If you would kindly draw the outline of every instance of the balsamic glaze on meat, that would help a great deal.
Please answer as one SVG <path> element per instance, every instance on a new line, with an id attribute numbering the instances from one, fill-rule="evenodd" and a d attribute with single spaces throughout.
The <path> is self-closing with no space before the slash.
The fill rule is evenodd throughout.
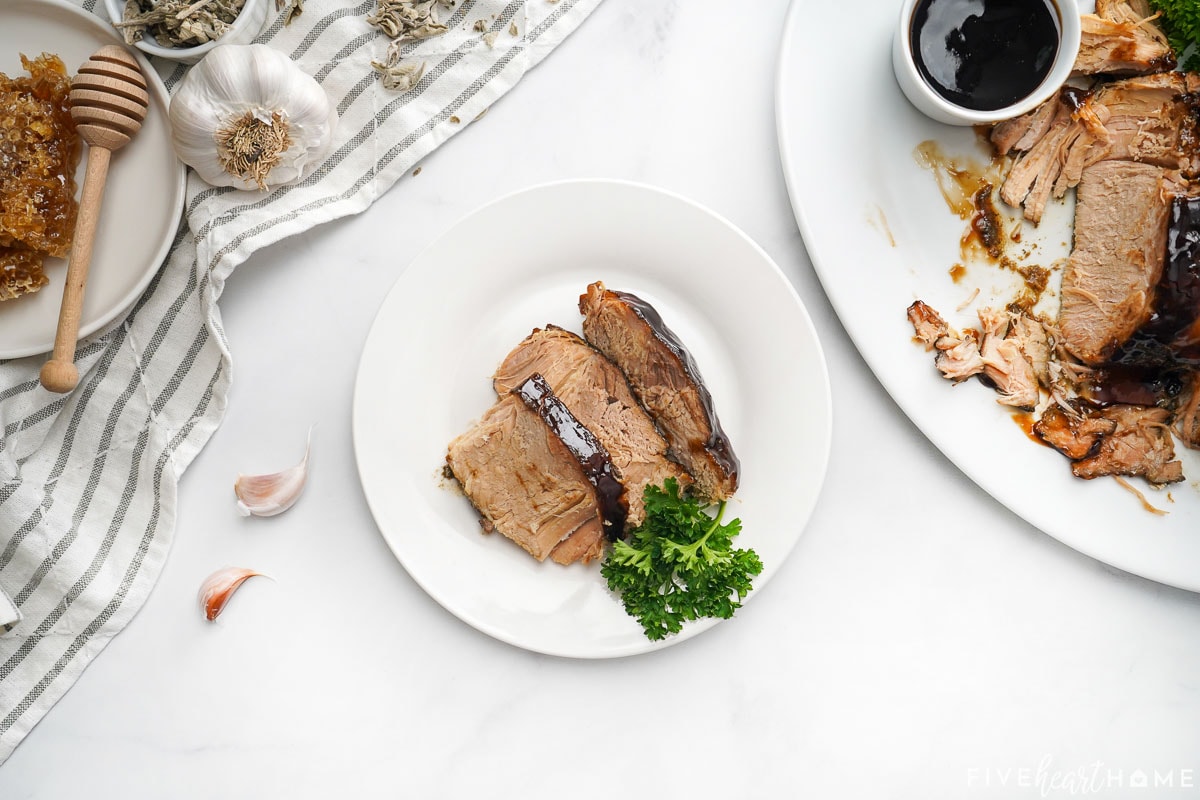
<path id="1" fill-rule="evenodd" d="M 530 408 L 535 411 L 574 456 L 588 481 L 595 487 L 601 519 L 608 537 L 614 540 L 622 535 L 628 508 L 624 485 L 609 453 L 591 431 L 581 424 L 564 404 L 554 394 L 542 376 L 536 372 L 512 391 Z"/>

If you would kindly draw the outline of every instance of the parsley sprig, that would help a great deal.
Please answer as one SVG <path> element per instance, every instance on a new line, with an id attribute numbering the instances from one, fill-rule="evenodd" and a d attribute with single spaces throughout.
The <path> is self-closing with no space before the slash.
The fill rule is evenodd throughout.
<path id="1" fill-rule="evenodd" d="M 762 572 L 762 562 L 753 550 L 733 549 L 732 541 L 742 529 L 739 518 L 722 525 L 725 503 L 721 501 L 713 517 L 699 501 L 682 495 L 676 480 L 668 477 L 662 488 L 647 485 L 644 492 L 645 521 L 625 539 L 615 542 L 600 571 L 611 590 L 620 594 L 626 612 L 638 620 L 648 638 L 655 641 L 680 631 L 684 622 L 704 617 L 731 618 L 752 587 L 752 577 Z"/>
<path id="2" fill-rule="evenodd" d="M 1195 71 L 1200 68 L 1200 4 L 1194 0 L 1150 0 L 1151 7 L 1162 15 L 1159 23 L 1167 36 L 1179 60 L 1181 69 Z"/>

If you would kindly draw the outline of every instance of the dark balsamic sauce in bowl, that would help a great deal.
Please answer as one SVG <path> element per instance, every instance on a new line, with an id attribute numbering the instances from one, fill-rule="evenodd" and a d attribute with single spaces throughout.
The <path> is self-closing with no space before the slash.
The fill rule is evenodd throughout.
<path id="1" fill-rule="evenodd" d="M 951 103 L 970 110 L 989 111 L 1012 105 L 1034 92 L 1050 72 L 1059 47 L 1060 35 L 1058 15 L 1050 0 L 922 0 L 915 5 L 910 33 L 912 51 L 917 69 L 927 84 L 938 94 Z"/>

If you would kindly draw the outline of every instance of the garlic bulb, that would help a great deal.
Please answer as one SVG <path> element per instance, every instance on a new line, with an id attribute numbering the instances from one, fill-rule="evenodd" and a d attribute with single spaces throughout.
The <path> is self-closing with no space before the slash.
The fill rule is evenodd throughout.
<path id="1" fill-rule="evenodd" d="M 184 163 L 194 168 L 203 180 L 213 185 L 262 190 L 300 180 L 330 152 L 337 121 L 336 109 L 321 86 L 286 55 L 263 44 L 238 45 L 229 44 L 216 47 L 186 75 L 170 104 L 171 134 L 176 153 Z"/>
<path id="2" fill-rule="evenodd" d="M 306 484 L 309 457 L 311 450 L 311 428 L 304 456 L 298 464 L 276 473 L 250 476 L 239 474 L 235 482 L 234 490 L 238 499 L 237 506 L 239 512 L 244 516 L 271 516 L 279 514 L 290 508 L 298 499 Z"/>

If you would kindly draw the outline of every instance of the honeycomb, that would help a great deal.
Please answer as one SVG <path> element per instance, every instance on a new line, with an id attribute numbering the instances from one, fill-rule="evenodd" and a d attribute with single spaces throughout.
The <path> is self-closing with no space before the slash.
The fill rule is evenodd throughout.
<path id="1" fill-rule="evenodd" d="M 49 282 L 42 269 L 43 255 L 35 251 L 17 247 L 8 247 L 0 246 L 0 301 L 9 300 L 37 291 Z"/>
<path id="2" fill-rule="evenodd" d="M 65 257 L 69 251 L 77 213 L 75 173 L 82 149 L 69 109 L 70 78 L 59 57 L 44 53 L 36 59 L 20 58 L 29 75 L 10 78 L 0 72 L 0 301 L 38 290 L 47 282 L 41 271 L 42 256 Z"/>

